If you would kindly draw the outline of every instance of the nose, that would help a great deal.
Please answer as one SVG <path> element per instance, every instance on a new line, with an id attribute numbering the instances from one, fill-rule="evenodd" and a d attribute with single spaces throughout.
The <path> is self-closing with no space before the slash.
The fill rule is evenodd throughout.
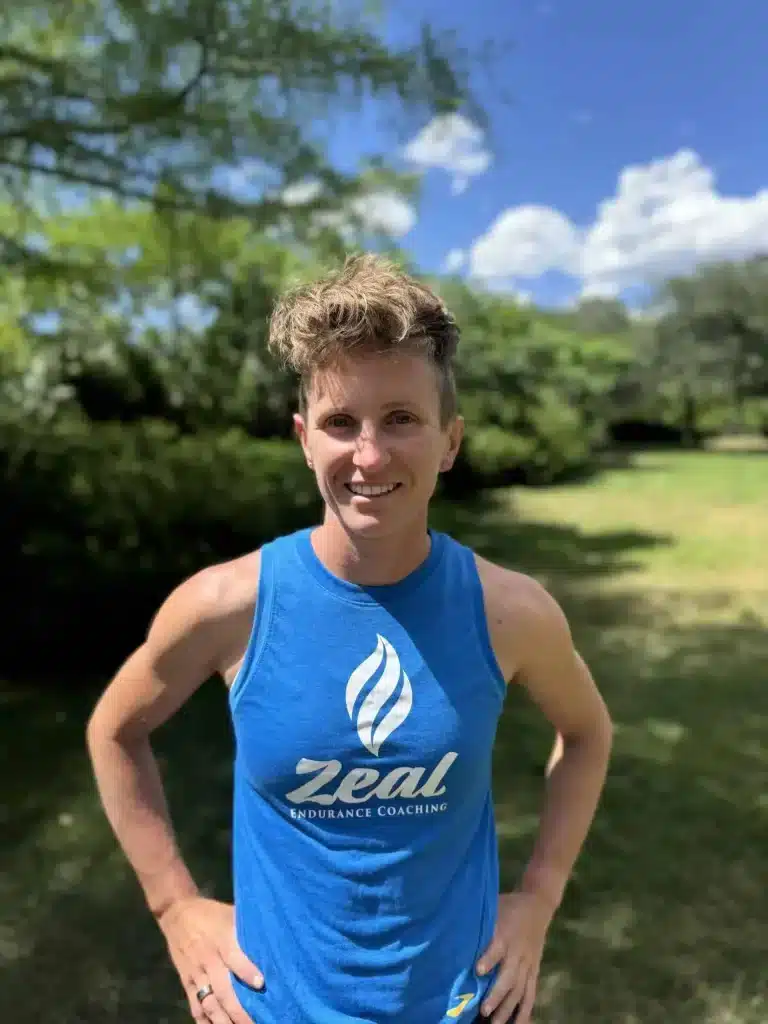
<path id="1" fill-rule="evenodd" d="M 390 459 L 390 454 L 375 430 L 371 429 L 361 431 L 356 440 L 353 462 L 356 467 L 370 472 L 374 472 L 386 466 Z"/>

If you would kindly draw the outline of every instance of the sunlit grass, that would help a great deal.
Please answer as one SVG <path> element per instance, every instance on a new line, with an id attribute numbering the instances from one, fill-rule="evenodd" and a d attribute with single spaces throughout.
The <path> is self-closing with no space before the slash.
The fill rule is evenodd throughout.
<path id="1" fill-rule="evenodd" d="M 608 700 L 615 722 L 614 756 L 603 804 L 551 938 L 537 1020 L 550 1024 L 602 1021 L 749 1024 L 768 1021 L 768 800 L 768 468 L 768 457 L 755 455 L 654 453 L 638 456 L 632 466 L 575 486 L 515 491 L 502 499 L 521 525 L 491 543 L 502 558 L 506 546 L 512 563 L 544 579 L 565 605 L 575 636 Z M 522 706 L 507 715 L 500 732 L 497 775 L 501 840 L 509 879 L 512 884 L 532 840 L 531 814 L 542 793 L 520 779 L 514 749 L 528 732 L 538 738 L 542 758 L 551 738 L 534 713 Z M 528 824 L 527 837 L 514 833 L 521 822 Z"/>
<path id="2" fill-rule="evenodd" d="M 630 468 L 614 471 L 584 485 L 536 490 L 515 490 L 514 500 L 518 515 L 526 522 L 574 527 L 586 536 L 599 537 L 607 531 L 635 530 L 658 538 L 658 543 L 630 552 L 630 565 L 612 574 L 609 581 L 601 580 L 600 586 L 643 588 L 663 604 L 669 591 L 674 591 L 681 616 L 695 618 L 699 607 L 707 615 L 716 609 L 722 618 L 722 597 L 726 594 L 728 608 L 737 615 L 748 608 L 765 614 L 768 597 L 768 456 L 737 453 L 660 453 L 636 455 Z"/>

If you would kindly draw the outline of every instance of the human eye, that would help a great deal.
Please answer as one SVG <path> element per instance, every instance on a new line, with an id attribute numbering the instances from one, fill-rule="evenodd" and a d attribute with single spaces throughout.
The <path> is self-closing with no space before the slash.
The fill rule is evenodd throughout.
<path id="1" fill-rule="evenodd" d="M 334 413 L 325 418 L 323 425 L 327 429 L 333 429 L 337 430 L 344 429 L 348 429 L 353 423 L 352 417 L 347 414 L 339 413 Z"/>
<path id="2" fill-rule="evenodd" d="M 406 410 L 396 410 L 390 415 L 390 420 L 397 425 L 407 425 L 416 423 L 417 419 L 414 414 Z"/>

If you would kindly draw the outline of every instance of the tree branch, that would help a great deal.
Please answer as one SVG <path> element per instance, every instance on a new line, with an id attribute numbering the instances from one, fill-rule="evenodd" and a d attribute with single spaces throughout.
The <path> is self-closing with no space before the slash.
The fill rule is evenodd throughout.
<path id="1" fill-rule="evenodd" d="M 13 61 L 31 66 L 50 74 L 70 66 L 61 61 L 51 58 L 47 58 L 17 46 L 2 44 L 0 48 L 0 61 Z"/>
<path id="2" fill-rule="evenodd" d="M 69 183 L 81 184 L 106 190 L 122 198 L 145 202 L 155 209 L 175 213 L 196 213 L 214 220 L 221 220 L 231 217 L 252 218 L 258 210 L 260 220 L 266 221 L 270 212 L 278 213 L 286 210 L 285 204 L 276 200 L 260 199 L 258 203 L 247 205 L 215 192 L 208 191 L 203 199 L 188 191 L 186 199 L 178 200 L 131 188 L 121 183 L 73 170 L 61 170 L 25 162 L 5 159 L 1 161 L 4 165 L 26 173 L 35 173 Z"/>

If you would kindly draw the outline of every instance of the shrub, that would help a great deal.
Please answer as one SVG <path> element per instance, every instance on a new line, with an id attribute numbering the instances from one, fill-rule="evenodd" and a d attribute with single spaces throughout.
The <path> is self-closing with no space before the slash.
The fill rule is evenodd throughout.
<path id="1" fill-rule="evenodd" d="M 4 654 L 27 657 L 30 651 L 79 667 L 121 657 L 142 637 L 154 609 L 170 589 L 202 566 L 242 554 L 276 535 L 310 524 L 318 518 L 320 505 L 314 481 L 295 442 L 253 441 L 236 431 L 182 436 L 165 423 L 142 422 L 130 426 L 71 422 L 43 425 L 19 418 L 0 420 L 0 505 L 5 523 L 0 543 L 8 638 Z"/>

